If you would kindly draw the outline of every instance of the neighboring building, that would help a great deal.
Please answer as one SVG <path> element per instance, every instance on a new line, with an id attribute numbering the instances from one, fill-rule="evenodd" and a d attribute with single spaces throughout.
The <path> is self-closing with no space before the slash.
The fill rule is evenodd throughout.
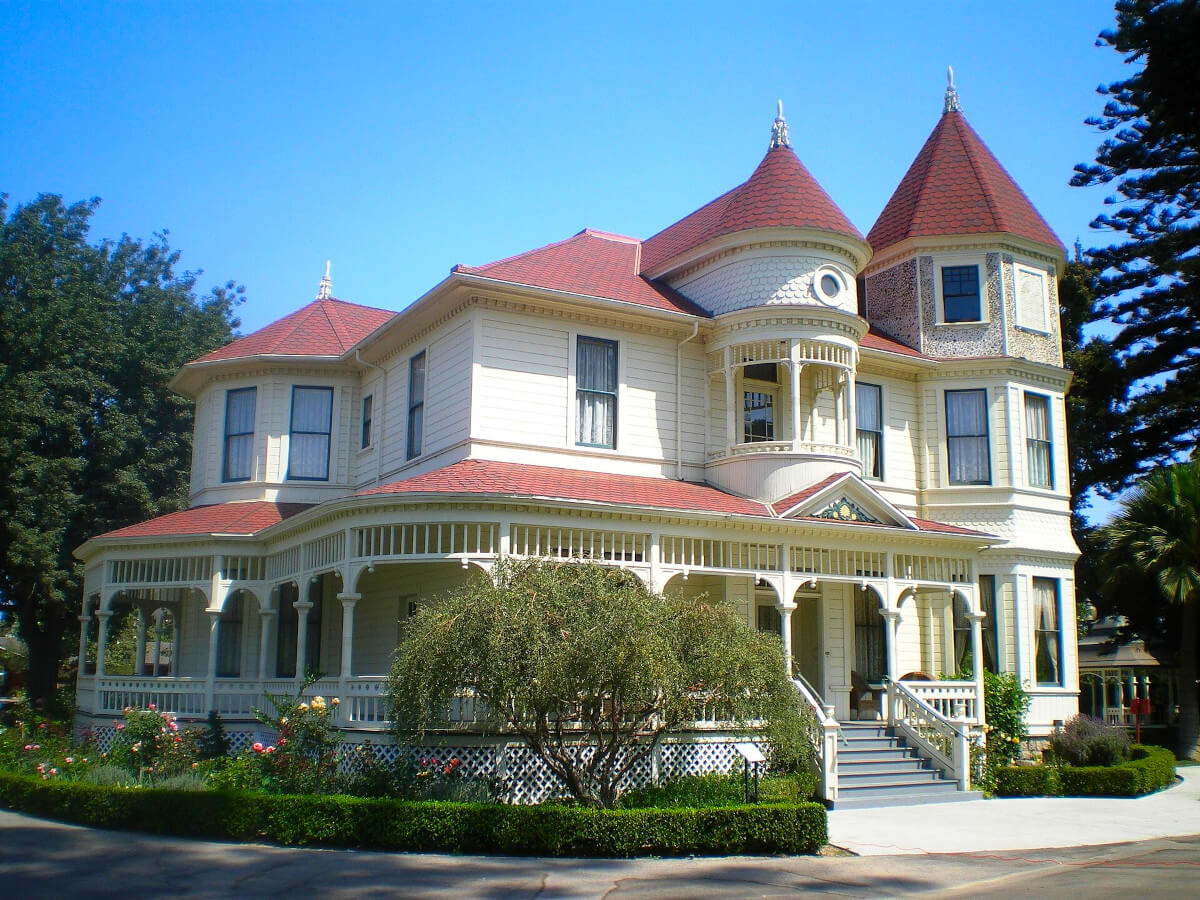
<path id="1" fill-rule="evenodd" d="M 331 299 L 327 272 L 316 302 L 183 367 L 172 384 L 196 403 L 192 508 L 95 537 L 76 551 L 87 570 L 81 641 L 105 643 L 109 616 L 131 606 L 174 629 L 169 674 L 118 676 L 103 670 L 79 679 L 80 722 L 102 727 L 127 704 L 152 699 L 185 715 L 245 718 L 264 692 L 290 689 L 307 668 L 328 674 L 317 690 L 342 696 L 341 722 L 349 731 L 379 729 L 384 721 L 383 679 L 406 619 L 421 602 L 507 555 L 585 558 L 625 567 L 661 591 L 706 592 L 733 601 L 753 626 L 778 631 L 794 665 L 838 721 L 877 715 L 884 678 L 901 679 L 944 714 L 957 710 L 979 725 L 982 669 L 965 681 L 936 681 L 974 659 L 1019 676 L 1031 692 L 1030 731 L 1043 735 L 1078 708 L 1064 392 L 1056 281 L 1065 261 L 1062 244 L 967 123 L 950 88 L 943 115 L 870 233 L 864 240 L 792 152 L 781 111 L 768 151 L 749 179 L 646 241 L 593 231 L 488 265 L 461 267 L 398 314 Z"/>
<path id="2" fill-rule="evenodd" d="M 1140 724 L 1155 741 L 1167 746 L 1172 745 L 1166 730 L 1177 726 L 1178 665 L 1172 653 L 1160 645 L 1148 645 L 1140 635 L 1125 635 L 1128 625 L 1124 616 L 1107 616 L 1090 623 L 1085 634 L 1078 638 L 1080 698 L 1080 711 L 1110 724 L 1133 728 L 1136 723 L 1130 708 L 1132 699 L 1150 699 L 1150 712 L 1140 717 Z"/>

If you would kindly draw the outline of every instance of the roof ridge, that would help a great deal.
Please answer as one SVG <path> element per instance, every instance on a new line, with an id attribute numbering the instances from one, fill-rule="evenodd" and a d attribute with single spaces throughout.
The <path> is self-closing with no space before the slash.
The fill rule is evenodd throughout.
<path id="1" fill-rule="evenodd" d="M 638 238 L 611 232 L 586 227 L 571 237 L 577 237 L 582 235 L 586 235 L 613 241 L 634 244 L 640 244 L 642 241 Z"/>

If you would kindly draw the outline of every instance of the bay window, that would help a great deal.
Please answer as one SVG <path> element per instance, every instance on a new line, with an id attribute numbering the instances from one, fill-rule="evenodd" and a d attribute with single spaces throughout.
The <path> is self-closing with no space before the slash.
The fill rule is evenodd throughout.
<path id="1" fill-rule="evenodd" d="M 1024 396 L 1025 409 L 1027 464 L 1027 479 L 1030 487 L 1053 488 L 1052 455 L 1049 404 L 1049 397 L 1027 392 Z"/>
<path id="2" fill-rule="evenodd" d="M 991 484 L 988 440 L 986 389 L 945 391 L 945 401 L 947 430 L 948 476 L 950 485 L 984 485 Z"/>
<path id="3" fill-rule="evenodd" d="M 1061 659 L 1062 655 L 1061 631 L 1059 625 L 1059 589 L 1057 580 L 1048 578 L 1032 578 L 1035 631 L 1035 658 L 1036 678 L 1038 685 L 1051 686 L 1061 686 L 1063 682 Z"/>
<path id="4" fill-rule="evenodd" d="M 256 387 L 227 391 L 226 398 L 222 481 L 228 482 L 249 480 L 252 476 L 253 456 L 253 441 L 255 424 Z"/>

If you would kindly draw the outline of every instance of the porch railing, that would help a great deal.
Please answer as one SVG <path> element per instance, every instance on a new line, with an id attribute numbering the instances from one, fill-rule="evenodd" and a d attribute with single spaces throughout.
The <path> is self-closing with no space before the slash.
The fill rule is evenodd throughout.
<path id="1" fill-rule="evenodd" d="M 925 682 L 908 681 L 904 683 L 911 693 L 925 702 L 947 720 L 960 716 L 973 724 L 980 724 L 978 712 L 979 708 L 975 681 L 947 681 Z"/>
<path id="2" fill-rule="evenodd" d="M 802 675 L 797 674 L 791 679 L 802 700 L 812 711 L 818 723 L 819 733 L 816 740 L 816 747 L 820 769 L 822 795 L 828 802 L 835 802 L 838 797 L 838 750 L 840 734 L 840 725 L 834 717 L 834 707 L 820 702 L 817 693 Z"/>
<path id="3" fill-rule="evenodd" d="M 958 782 L 960 790 L 970 790 L 970 744 L 969 723 L 960 712 L 952 719 L 944 715 L 914 691 L 915 683 L 887 680 L 888 724 L 899 732 L 921 753 Z"/>

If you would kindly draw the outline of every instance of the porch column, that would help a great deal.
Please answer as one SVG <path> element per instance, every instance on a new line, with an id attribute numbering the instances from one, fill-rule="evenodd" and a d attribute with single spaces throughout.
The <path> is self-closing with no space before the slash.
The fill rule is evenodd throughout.
<path id="1" fill-rule="evenodd" d="M 726 391 L 727 449 L 741 442 L 737 429 L 738 417 L 738 409 L 735 403 L 735 383 L 736 377 L 731 358 L 731 350 L 725 350 L 726 358 L 726 365 L 724 370 Z"/>
<path id="2" fill-rule="evenodd" d="M 164 611 L 160 608 L 154 612 L 155 631 L 152 670 L 152 675 L 158 678 L 160 666 L 162 637 L 162 630 Z"/>
<path id="3" fill-rule="evenodd" d="M 140 677 L 144 675 L 146 640 L 146 617 L 144 611 L 140 606 L 137 610 L 136 629 L 136 638 L 132 676 Z"/>
<path id="4" fill-rule="evenodd" d="M 206 710 L 214 710 L 215 684 L 219 639 L 220 611 L 209 610 L 210 625 L 206 679 Z"/>
<path id="5" fill-rule="evenodd" d="M 90 607 L 90 602 L 85 599 L 82 611 L 79 617 L 80 627 L 80 634 L 78 662 L 78 675 L 82 676 L 86 674 L 86 658 L 88 639 L 90 620 L 90 615 L 88 611 Z"/>
<path id="6" fill-rule="evenodd" d="M 295 677 L 298 683 L 303 684 L 307 662 L 306 656 L 307 644 L 308 614 L 314 604 L 308 600 L 298 600 L 292 603 L 297 613 L 296 654 L 296 664 Z"/>
<path id="7" fill-rule="evenodd" d="M 803 365 L 796 360 L 796 342 L 793 341 L 793 352 L 789 367 L 790 383 L 790 402 L 792 422 L 792 439 L 794 446 L 803 440 L 802 427 L 802 412 L 800 399 L 801 377 Z"/>
<path id="8" fill-rule="evenodd" d="M 268 678 L 268 655 L 270 647 L 270 641 L 272 630 L 271 623 L 277 613 L 274 609 L 260 608 L 259 612 L 260 618 L 260 639 L 258 663 L 258 679 L 261 683 Z"/>
<path id="9" fill-rule="evenodd" d="M 982 631 L 982 624 L 986 617 L 986 613 L 980 612 L 970 612 L 969 616 L 971 627 L 973 670 L 976 697 L 975 710 L 975 716 L 977 723 L 981 725 L 985 724 L 985 716 L 984 699 L 985 695 L 984 682 L 984 665 Z"/>
<path id="10" fill-rule="evenodd" d="M 341 678 L 346 679 L 352 677 L 352 663 L 354 620 L 354 614 L 357 601 L 361 599 L 361 593 L 343 592 L 337 595 L 337 599 L 341 601 L 343 614 L 342 625 L 341 654 Z"/>
<path id="11" fill-rule="evenodd" d="M 95 613 L 99 621 L 98 627 L 96 677 L 104 677 L 105 673 L 105 659 L 108 636 L 108 624 L 113 612 L 106 609 L 100 609 Z"/>
<path id="12" fill-rule="evenodd" d="M 798 604 L 780 601 L 775 604 L 776 608 L 780 615 L 781 621 L 781 638 L 785 660 L 785 667 L 787 675 L 791 677 L 793 670 L 792 629 L 791 617 Z"/>
<path id="13" fill-rule="evenodd" d="M 851 373 L 846 372 L 846 392 L 847 436 L 846 445 L 851 448 L 855 448 L 857 423 L 856 412 L 856 393 L 854 381 L 851 377 Z"/>

